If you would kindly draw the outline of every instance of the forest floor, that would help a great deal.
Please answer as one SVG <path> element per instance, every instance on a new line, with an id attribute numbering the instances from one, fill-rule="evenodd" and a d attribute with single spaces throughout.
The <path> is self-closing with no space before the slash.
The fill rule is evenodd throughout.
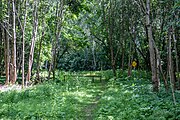
<path id="1" fill-rule="evenodd" d="M 65 81 L 61 81 L 58 79 L 54 81 L 51 80 L 34 86 L 29 88 L 20 90 L 21 91 L 16 90 L 11 86 L 13 89 L 6 88 L 7 91 L 4 92 L 0 91 L 0 119 L 7 119 L 11 120 L 22 119 L 43 119 L 78 120 L 117 120 L 122 119 L 133 120 L 137 119 L 148 120 L 164 120 L 169 119 L 176 120 L 180 120 L 180 92 L 175 90 L 176 102 L 177 102 L 175 106 L 172 100 L 172 96 L 170 91 L 167 93 L 161 86 L 161 91 L 157 93 L 152 92 L 152 86 L 147 75 L 141 71 L 139 75 L 137 74 L 131 77 L 123 77 L 127 75 L 127 71 L 124 76 L 121 76 L 115 80 L 115 79 L 108 74 L 107 72 L 102 74 L 104 81 L 107 80 L 106 82 L 101 82 L 96 78 L 94 83 L 90 78 L 84 77 L 76 77 L 69 75 Z M 6 87 L 1 85 L 1 90 L 4 87 Z"/>
<path id="2" fill-rule="evenodd" d="M 19 86 L 14 86 L 10 88 L 10 87 L 5 88 L 5 86 L 1 86 L 0 97 L 0 106 L 2 106 L 0 109 L 0 119 L 60 119 L 64 120 L 69 119 L 91 120 L 95 118 L 96 116 L 96 111 L 98 108 L 99 101 L 104 92 L 104 90 L 106 87 L 106 83 L 102 83 L 97 80 L 95 83 L 91 81 L 91 79 L 84 78 L 78 79 L 75 78 L 73 79 L 70 78 L 66 83 L 56 83 L 52 81 L 48 81 L 44 83 L 25 89 L 21 89 L 21 87 Z"/>
<path id="3" fill-rule="evenodd" d="M 102 81 L 102 83 L 100 83 L 100 90 L 102 91 L 98 92 L 98 94 L 93 98 L 92 102 L 85 107 L 82 112 L 84 112 L 85 116 L 85 120 L 93 120 L 93 118 L 95 118 L 94 114 L 96 109 L 97 109 L 100 98 L 101 100 L 102 94 L 103 94 L 105 89 L 106 89 L 106 82 Z"/>
<path id="4" fill-rule="evenodd" d="M 4 85 L 0 84 L 0 92 L 4 92 L 12 90 L 20 91 L 22 88 L 22 86 L 20 85 L 14 85 L 8 86 L 10 85 Z"/>

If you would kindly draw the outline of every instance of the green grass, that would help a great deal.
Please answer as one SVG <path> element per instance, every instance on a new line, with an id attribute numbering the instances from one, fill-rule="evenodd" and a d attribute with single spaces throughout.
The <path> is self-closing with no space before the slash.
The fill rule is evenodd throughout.
<path id="1" fill-rule="evenodd" d="M 101 93 L 101 87 L 99 83 L 95 83 L 88 82 L 89 80 L 87 79 L 79 79 L 78 83 L 77 80 L 73 80 L 66 82 L 63 86 L 62 83 L 56 83 L 52 81 L 50 82 L 46 82 L 44 83 L 20 92 L 12 91 L 8 92 L 0 93 L 0 119 L 8 119 L 12 120 L 21 119 L 25 120 L 34 119 L 46 119 L 44 120 L 55 119 L 67 120 L 74 119 L 82 119 L 85 117 L 85 113 L 81 111 L 92 102 L 97 95 Z M 88 83 L 89 84 L 84 84 L 84 81 L 87 81 Z"/>
<path id="2" fill-rule="evenodd" d="M 63 72 L 57 73 L 57 77 L 55 81 L 51 80 L 19 92 L 15 91 L 4 92 L 0 93 L 0 119 L 5 120 L 44 120 L 54 120 L 58 119 L 63 120 L 85 120 L 87 117 L 84 109 L 91 108 L 87 106 L 92 105 L 98 95 L 100 98 L 96 106 L 92 112 L 93 120 L 168 120 L 176 120 L 180 119 L 180 94 L 177 90 L 175 93 L 177 102 L 177 106 L 173 104 L 171 93 L 166 93 L 163 87 L 159 93 L 152 93 L 152 87 L 150 81 L 150 75 L 148 72 L 140 71 L 133 71 L 132 77 L 127 77 L 127 72 L 118 71 L 118 77 L 115 81 L 112 75 L 112 71 L 99 71 L 91 72 L 88 71 L 84 72 L 73 72 L 71 73 L 67 72 Z M 104 81 L 108 81 L 107 84 L 101 84 L 97 79 L 93 84 L 91 78 L 83 77 L 71 77 L 72 73 L 73 75 L 84 74 L 95 74 L 102 75 Z M 64 74 L 68 75 L 65 81 L 63 81 L 63 76 Z"/>
<path id="3" fill-rule="evenodd" d="M 148 82 L 148 80 L 141 77 L 137 78 L 128 77 L 125 79 L 117 79 L 116 81 L 112 80 L 108 83 L 108 85 L 107 89 L 103 94 L 99 104 L 95 112 L 96 120 L 179 120 L 180 118 L 180 93 L 176 92 L 176 97 L 177 105 L 174 105 L 172 98 L 171 93 L 166 93 L 163 88 L 159 93 L 154 93 L 150 90 L 152 90 L 150 82 Z"/>

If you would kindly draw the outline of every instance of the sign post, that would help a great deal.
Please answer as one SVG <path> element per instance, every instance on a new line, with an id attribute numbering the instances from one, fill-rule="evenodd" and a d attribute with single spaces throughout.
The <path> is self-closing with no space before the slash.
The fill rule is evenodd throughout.
<path id="1" fill-rule="evenodd" d="M 134 69 L 134 73 L 135 71 L 135 67 L 137 66 L 137 62 L 135 61 L 134 61 L 133 60 L 132 65 Z M 136 77 L 136 73 L 135 72 L 134 77 Z"/>
<path id="2" fill-rule="evenodd" d="M 137 65 L 137 63 L 138 62 L 134 61 L 133 60 L 132 65 L 134 68 L 134 70 Z"/>

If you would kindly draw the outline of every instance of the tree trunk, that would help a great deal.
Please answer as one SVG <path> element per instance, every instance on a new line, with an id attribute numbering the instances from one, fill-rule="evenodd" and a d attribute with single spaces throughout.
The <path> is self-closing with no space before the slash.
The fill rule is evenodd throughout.
<path id="1" fill-rule="evenodd" d="M 0 67 L 3 68 L 3 65 L 1 64 L 3 61 L 3 28 L 0 24 Z M 2 23 L 2 18 L 3 14 L 4 13 L 0 12 L 0 23 Z M 3 11 L 2 6 L 2 0 L 0 2 L 0 11 Z M 0 76 L 2 74 L 3 70 L 4 69 L 0 69 Z M 5 39 L 4 40 L 5 42 Z"/>
<path id="2" fill-rule="evenodd" d="M 9 36 L 4 29 L 4 47 L 5 51 L 4 49 L 5 53 L 5 57 L 4 55 L 5 60 L 5 64 L 6 78 L 5 85 L 8 85 L 10 81 L 10 76 L 8 75 L 10 75 L 9 71 L 10 67 L 9 69 L 10 62 L 9 53 L 10 52 L 9 49 Z M 9 28 L 9 24 L 7 28 L 8 30 Z"/>
<path id="3" fill-rule="evenodd" d="M 179 63 L 178 65 L 179 61 L 179 57 L 178 59 L 179 55 L 178 57 L 177 46 L 177 42 L 174 30 L 174 28 L 172 28 L 172 29 L 173 34 L 172 32 L 173 36 L 174 47 L 175 53 L 176 67 L 176 73 L 179 74 Z M 177 76 L 178 85 L 178 89 L 180 89 L 180 76 Z"/>
<path id="4" fill-rule="evenodd" d="M 57 2 L 56 11 L 57 22 L 56 25 L 56 31 L 55 36 L 56 34 L 56 39 L 57 40 L 53 41 L 52 52 L 52 58 L 49 72 L 48 79 L 50 78 L 51 72 L 53 72 L 53 80 L 55 80 L 55 76 L 56 64 L 57 51 L 60 49 L 57 44 L 59 43 L 59 39 L 61 31 L 62 25 L 61 25 L 62 23 L 64 4 L 63 0 L 60 0 L 60 2 L 61 3 Z M 59 4 L 60 4 L 60 8 L 59 9 Z"/>
<path id="5" fill-rule="evenodd" d="M 8 85 L 10 81 L 10 47 L 9 43 L 10 45 L 9 41 L 10 39 L 9 38 L 9 34 L 7 33 L 9 30 L 9 25 L 10 21 L 8 17 L 7 23 L 8 22 L 7 26 L 7 30 L 4 29 L 4 42 L 5 40 L 4 45 L 5 51 L 4 49 L 5 53 L 5 58 L 4 56 L 5 60 L 5 64 L 6 78 L 5 85 Z M 8 4 L 7 7 L 8 5 L 7 13 L 9 17 L 10 15 L 10 3 L 9 0 L 7 4 Z"/>
<path id="6" fill-rule="evenodd" d="M 132 70 L 132 65 L 131 64 L 133 59 L 132 50 L 132 42 L 130 40 L 130 46 L 129 50 L 130 48 L 129 53 L 128 67 L 128 76 L 131 76 Z"/>
<path id="7" fill-rule="evenodd" d="M 28 71 L 26 79 L 26 86 L 30 80 L 31 76 L 33 61 L 34 55 L 35 44 L 37 35 L 38 21 L 38 14 L 37 10 L 38 6 L 38 0 L 34 0 L 34 18 L 33 22 L 34 20 L 33 27 L 33 31 L 32 35 L 33 33 L 32 38 L 31 45 L 29 57 L 29 62 Z"/>
<path id="8" fill-rule="evenodd" d="M 0 68 L 3 68 L 2 61 L 3 63 L 3 41 L 2 37 L 3 35 L 2 34 L 3 32 L 0 25 Z M 3 69 L 0 69 L 0 77 L 2 75 Z M 0 20 L 0 22 L 1 22 L 1 21 Z"/>
<path id="9" fill-rule="evenodd" d="M 108 28 L 109 26 L 108 31 L 108 39 L 110 50 L 111 64 L 114 78 L 115 76 L 116 78 L 116 62 L 114 58 L 115 58 L 114 54 L 113 41 L 113 37 L 112 39 L 113 33 L 113 27 L 112 12 L 113 12 L 112 9 L 112 1 L 110 0 L 109 16 L 108 21 Z"/>
<path id="10" fill-rule="evenodd" d="M 36 73 L 37 77 L 36 75 L 37 81 L 37 82 L 40 81 L 40 74 L 39 76 L 40 68 L 40 59 L 42 46 L 42 42 L 44 39 L 45 31 L 45 27 L 44 18 L 43 21 L 42 25 L 43 24 L 42 34 L 39 45 L 39 49 L 37 59 L 37 75 Z"/>
<path id="11" fill-rule="evenodd" d="M 51 61 L 50 66 L 48 77 L 48 79 L 50 79 L 51 73 L 52 71 L 53 75 L 53 80 L 55 80 L 55 70 L 56 56 L 57 42 L 59 38 L 58 35 L 57 31 L 58 33 L 59 29 L 58 31 L 59 27 L 59 22 L 57 19 L 56 26 L 56 34 L 55 32 L 56 36 L 56 40 L 53 40 L 52 43 L 52 57 Z M 58 19 L 59 15 L 59 2 L 57 2 L 56 9 L 56 16 Z"/>
<path id="12" fill-rule="evenodd" d="M 173 70 L 172 57 L 172 53 L 171 48 L 172 50 L 171 40 L 172 30 L 170 27 L 168 34 L 168 40 L 169 38 L 168 43 L 168 52 L 169 54 L 168 59 L 169 63 L 168 61 L 169 65 L 168 63 L 169 69 L 168 73 L 169 72 L 170 81 L 171 83 L 172 95 L 174 103 L 175 105 L 176 103 L 176 101 L 174 93 L 175 87 L 175 83 L 173 75 Z"/>
<path id="13" fill-rule="evenodd" d="M 154 44 L 153 44 L 154 42 L 152 32 L 152 26 L 150 20 L 150 0 L 146 0 L 146 24 L 148 32 L 149 48 L 150 53 L 150 57 L 151 67 L 152 77 L 153 91 L 158 92 L 159 90 L 160 82 L 157 76 L 157 63 L 156 52 L 154 48 Z"/>
<path id="14" fill-rule="evenodd" d="M 124 70 L 124 59 L 125 55 L 123 54 L 125 54 L 124 43 L 122 46 L 122 57 L 121 62 L 122 60 L 121 64 L 121 68 L 123 72 Z"/>
<path id="15" fill-rule="evenodd" d="M 93 62 L 93 69 L 95 72 L 96 69 L 96 65 L 97 67 L 96 62 L 95 47 L 95 42 L 96 41 L 92 40 L 92 50 Z"/>
<path id="16" fill-rule="evenodd" d="M 24 23 L 22 33 L 22 88 L 24 88 L 25 82 L 24 78 L 25 74 L 24 76 L 25 71 L 24 70 L 25 56 L 25 32 L 26 24 L 27 10 L 27 4 L 28 4 L 27 0 L 25 2 L 25 8 L 24 19 Z"/>
<path id="17" fill-rule="evenodd" d="M 17 78 L 16 63 L 16 22 L 15 7 L 15 2 L 16 1 L 12 0 L 12 4 L 13 16 L 13 44 L 12 57 L 12 61 L 13 75 L 11 81 L 12 84 L 15 84 Z"/>

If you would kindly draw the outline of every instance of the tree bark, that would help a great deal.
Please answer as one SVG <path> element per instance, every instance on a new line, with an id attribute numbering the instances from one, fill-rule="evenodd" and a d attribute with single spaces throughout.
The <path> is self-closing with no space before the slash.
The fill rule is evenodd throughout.
<path id="1" fill-rule="evenodd" d="M 94 40 L 92 40 L 92 50 L 93 62 L 93 69 L 95 72 L 96 68 L 97 65 L 96 64 L 96 60 L 95 49 L 95 45 L 96 47 L 95 43 L 96 44 Z"/>
<path id="2" fill-rule="evenodd" d="M 150 0 L 146 0 L 146 24 L 148 32 L 149 47 L 150 55 L 151 69 L 152 77 L 153 91 L 158 92 L 159 90 L 160 82 L 157 75 L 157 63 L 156 52 L 154 46 L 153 42 L 154 43 L 155 43 L 153 38 L 152 31 L 152 26 L 150 20 Z"/>
<path id="3" fill-rule="evenodd" d="M 112 1 L 110 0 L 109 16 L 108 19 L 108 28 L 109 26 L 108 31 L 108 39 L 110 51 L 111 63 L 113 74 L 114 77 L 116 77 L 116 62 L 114 54 L 113 41 L 113 37 L 112 39 L 113 33 L 113 27 L 112 12 L 113 12 L 112 9 Z"/>
<path id="4" fill-rule="evenodd" d="M 172 32 L 172 28 L 170 28 L 168 34 L 168 40 L 169 38 L 168 43 L 168 52 L 169 54 L 168 59 L 169 63 L 168 61 L 169 65 L 168 63 L 169 69 L 168 73 L 169 72 L 170 81 L 171 85 L 172 95 L 174 103 L 175 105 L 176 103 L 176 99 L 174 94 L 175 86 L 175 82 L 173 72 L 172 56 L 172 50 L 171 52 L 172 46 L 171 41 L 172 37 L 171 39 Z"/>
<path id="5" fill-rule="evenodd" d="M 1 64 L 3 61 L 3 28 L 0 24 L 0 67 L 3 68 L 3 65 Z M 2 23 L 2 18 L 3 14 L 4 13 L 0 12 L 0 23 Z M 2 6 L 2 0 L 0 2 L 0 11 L 3 11 Z M 2 74 L 3 70 L 2 68 L 0 71 L 0 76 Z"/>
<path id="6" fill-rule="evenodd" d="M 10 78 L 9 73 L 10 75 L 9 71 L 10 67 L 9 69 L 10 62 L 9 53 L 9 37 L 5 30 L 4 31 L 4 47 L 5 51 L 4 49 L 5 53 L 5 57 L 4 55 L 5 60 L 5 64 L 6 78 L 5 85 L 8 85 L 10 81 Z M 9 28 L 10 27 L 6 28 L 9 29 Z"/>
<path id="7" fill-rule="evenodd" d="M 10 21 L 8 17 L 7 23 L 8 22 L 7 26 L 7 30 L 6 31 L 4 27 L 4 41 L 5 41 L 4 45 L 5 51 L 4 49 L 5 53 L 5 58 L 4 56 L 5 60 L 5 64 L 6 78 L 5 85 L 8 85 L 10 81 L 10 47 L 9 43 L 10 45 L 9 41 L 10 39 L 9 38 L 9 34 L 6 32 L 9 32 L 9 23 Z M 10 4 L 9 0 L 8 0 L 7 5 L 8 3 L 7 7 L 8 5 L 7 13 L 9 17 L 10 15 Z"/>
<path id="8" fill-rule="evenodd" d="M 179 55 L 178 57 L 177 46 L 177 42 L 174 30 L 174 28 L 172 28 L 173 41 L 174 45 L 175 55 L 176 69 L 177 76 L 178 75 L 179 73 L 179 63 L 178 65 L 179 61 L 179 57 L 178 59 Z M 180 89 L 180 76 L 178 76 L 177 77 L 178 85 L 178 89 Z"/>
<path id="9" fill-rule="evenodd" d="M 129 56 L 128 60 L 129 58 L 128 63 L 128 76 L 131 76 L 132 70 L 132 65 L 131 64 L 133 59 L 132 50 L 132 42 L 130 40 L 130 46 L 129 50 L 130 48 L 129 52 Z"/>
<path id="10" fill-rule="evenodd" d="M 30 52 L 29 57 L 29 62 L 28 71 L 26 79 L 26 86 L 30 80 L 31 76 L 33 61 L 34 55 L 35 44 L 37 35 L 38 23 L 38 15 L 37 11 L 38 5 L 38 0 L 34 0 L 34 14 L 33 12 L 34 16 L 33 20 L 34 18 L 33 22 L 34 20 L 33 26 L 33 30 L 31 44 Z"/>
<path id="11" fill-rule="evenodd" d="M 25 73 L 24 67 L 25 59 L 25 32 L 26 24 L 27 10 L 27 4 L 28 4 L 27 0 L 25 0 L 25 8 L 24 19 L 24 23 L 22 31 L 22 88 L 24 88 L 25 84 L 25 77 L 24 79 Z"/>
<path id="12" fill-rule="evenodd" d="M 125 54 L 124 56 L 125 52 L 125 49 L 123 44 L 122 46 L 122 57 L 121 62 L 122 60 L 121 64 L 121 68 L 123 72 L 124 70 L 124 60 Z"/>
<path id="13" fill-rule="evenodd" d="M 12 0 L 12 5 L 13 19 L 13 43 L 12 58 L 12 70 L 13 68 L 12 72 L 13 70 L 13 75 L 11 81 L 12 84 L 15 84 L 17 78 L 16 63 L 16 22 L 15 7 L 15 2 L 16 1 Z"/>
<path id="14" fill-rule="evenodd" d="M 56 31 L 55 36 L 56 34 L 56 39 L 53 41 L 52 46 L 52 58 L 51 62 L 50 67 L 48 78 L 49 79 L 50 79 L 51 71 L 53 74 L 53 80 L 55 80 L 55 76 L 56 64 L 57 51 L 60 49 L 58 45 L 57 44 L 59 43 L 59 39 L 61 32 L 63 18 L 63 14 L 64 4 L 63 0 L 60 0 L 60 2 L 61 3 L 57 2 L 56 11 L 57 22 L 56 23 Z M 60 4 L 60 8 L 59 9 L 59 4 Z"/>
<path id="15" fill-rule="evenodd" d="M 37 77 L 36 75 L 37 81 L 37 82 L 40 81 L 40 74 L 39 76 L 40 68 L 40 59 L 42 46 L 42 42 L 44 39 L 45 31 L 45 27 L 44 18 L 43 21 L 42 25 L 43 24 L 42 34 L 39 45 L 39 48 L 37 60 L 37 75 L 36 73 Z"/>

